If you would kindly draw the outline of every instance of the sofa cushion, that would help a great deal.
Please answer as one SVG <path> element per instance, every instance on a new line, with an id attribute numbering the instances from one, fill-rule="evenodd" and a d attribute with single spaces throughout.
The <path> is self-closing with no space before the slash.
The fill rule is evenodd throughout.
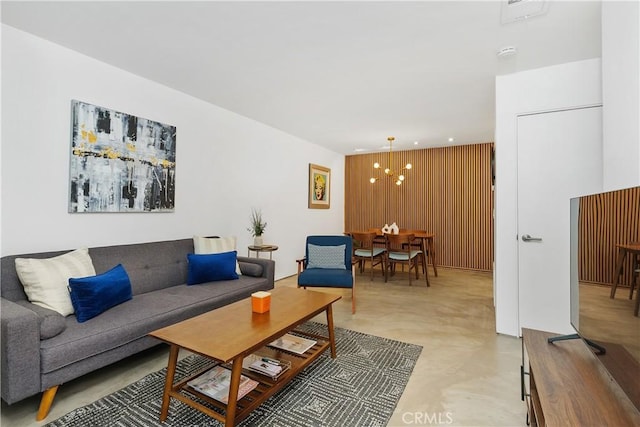
<path id="1" fill-rule="evenodd" d="M 68 290 L 68 279 L 72 277 L 82 277 L 96 274 L 87 248 L 83 248 L 55 257 L 46 259 L 24 258 L 15 258 L 16 270 L 29 301 L 35 304 L 55 311 L 64 316 L 72 314 L 74 310 Z"/>
<path id="2" fill-rule="evenodd" d="M 90 253 L 97 274 L 107 271 L 120 262 L 126 270 L 131 282 L 133 295 L 140 294 L 172 286 L 186 284 L 188 264 L 186 254 L 193 252 L 193 238 L 176 240 L 90 248 Z"/>
<path id="3" fill-rule="evenodd" d="M 26 300 L 20 300 L 15 303 L 34 312 L 38 316 L 40 328 L 40 339 L 43 340 L 51 338 L 63 332 L 66 328 L 65 317 L 55 311 L 33 304 Z"/>
<path id="4" fill-rule="evenodd" d="M 346 245 L 330 246 L 308 244 L 308 255 L 307 268 L 338 269 L 346 269 L 345 264 L 345 255 Z"/>
<path id="5" fill-rule="evenodd" d="M 132 298 L 132 290 L 130 281 L 126 271 L 121 263 L 107 272 L 98 275 L 80 278 L 69 278 L 69 285 L 71 298 L 75 311 L 77 321 L 81 323 L 93 318 L 111 308 Z"/>
<path id="6" fill-rule="evenodd" d="M 194 236 L 193 241 L 195 254 L 207 254 L 228 252 L 237 250 L 237 242 L 235 236 L 225 237 L 204 237 Z M 236 274 L 241 275 L 242 273 L 239 265 L 236 261 Z"/>
<path id="7" fill-rule="evenodd" d="M 188 273 L 187 284 L 192 285 L 215 281 L 239 279 L 239 277 L 236 272 L 237 256 L 237 251 L 226 252 L 214 254 L 188 254 Z"/>
<path id="8" fill-rule="evenodd" d="M 298 275 L 298 286 L 310 286 L 335 287 L 349 288 L 353 286 L 353 276 L 351 270 L 339 269 L 329 269 L 307 268 Z"/>

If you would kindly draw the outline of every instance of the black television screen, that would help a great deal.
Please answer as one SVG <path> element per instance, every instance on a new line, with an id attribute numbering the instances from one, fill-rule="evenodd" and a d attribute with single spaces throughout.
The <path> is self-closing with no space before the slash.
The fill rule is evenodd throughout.
<path id="1" fill-rule="evenodd" d="M 636 407 L 640 410 L 640 317 L 634 313 L 637 298 L 640 298 L 640 271 L 636 275 L 635 270 L 640 269 L 640 253 L 627 251 L 620 271 L 618 267 L 620 245 L 640 245 L 640 186 L 625 189 L 589 195 L 571 199 L 570 204 L 571 219 L 570 278 L 571 324 L 585 341 L 600 345 L 607 351 L 597 357 L 630 398 Z M 612 298 L 613 282 L 617 280 L 618 285 Z M 635 290 L 631 291 L 631 283 L 635 283 Z"/>

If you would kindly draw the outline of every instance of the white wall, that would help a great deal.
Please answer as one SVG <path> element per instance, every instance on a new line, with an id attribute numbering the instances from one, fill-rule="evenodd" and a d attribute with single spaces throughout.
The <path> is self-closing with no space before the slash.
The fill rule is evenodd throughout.
<path id="1" fill-rule="evenodd" d="M 592 59 L 496 77 L 496 134 L 495 138 L 496 156 L 495 217 L 495 280 L 496 328 L 497 332 L 516 336 L 520 334 L 518 306 L 519 302 L 518 294 L 517 187 L 517 116 L 523 114 L 601 104 L 602 100 L 601 89 L 601 60 Z M 558 315 L 569 320 L 569 305 L 565 312 Z M 544 316 L 544 307 L 539 307 L 540 314 Z M 539 165 L 542 174 L 545 165 Z M 579 163 L 579 153 L 575 159 Z"/>
<path id="2" fill-rule="evenodd" d="M 640 6 L 638 2 L 602 2 L 602 43 L 601 80 L 597 83 L 586 84 L 595 77 L 597 66 L 591 61 L 586 61 L 498 77 L 496 81 L 496 208 L 495 263 L 496 325 L 497 332 L 515 335 L 519 333 L 517 278 L 516 206 L 517 202 L 515 160 L 517 156 L 515 142 L 515 117 L 518 113 L 592 104 L 596 98 L 603 102 L 603 191 L 640 185 L 640 58 Z M 585 67 L 584 74 L 579 67 Z"/>
<path id="3" fill-rule="evenodd" d="M 274 254 L 277 278 L 295 274 L 295 259 L 302 256 L 305 236 L 312 233 L 342 233 L 344 221 L 344 156 L 262 124 L 10 27 L 2 25 L 2 88 L 1 229 L 2 255 L 190 237 L 194 235 L 234 235 L 238 237 L 239 254 L 246 255 L 246 246 L 253 241 L 247 229 L 251 207 L 261 208 L 268 224 L 264 242 L 276 244 L 281 248 Z M 174 213 L 148 213 L 68 214 L 71 99 L 79 100 L 177 126 L 176 183 L 176 206 Z M 307 208 L 308 163 L 316 163 L 332 169 L 331 210 L 311 210 Z"/>
<path id="4" fill-rule="evenodd" d="M 635 186 L 640 184 L 640 1 L 607 2 L 602 4 L 602 48 L 603 102 L 604 106 L 603 117 L 604 143 L 604 186 L 606 190 Z"/>

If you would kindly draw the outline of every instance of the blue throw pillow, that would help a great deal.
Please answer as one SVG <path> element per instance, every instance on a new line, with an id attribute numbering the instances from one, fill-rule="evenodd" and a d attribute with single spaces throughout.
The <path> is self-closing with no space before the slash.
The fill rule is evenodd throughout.
<path id="1" fill-rule="evenodd" d="M 231 280 L 240 278 L 236 272 L 237 251 L 233 251 L 220 253 L 212 254 L 188 254 L 188 272 L 187 285 L 192 285 L 214 281 Z"/>
<path id="2" fill-rule="evenodd" d="M 120 264 L 106 272 L 95 276 L 79 278 L 69 278 L 69 288 L 72 304 L 74 308 L 76 316 L 78 322 L 82 323 L 106 311 L 111 308 L 128 300 L 132 299 L 132 290 L 130 280 L 126 271 L 123 266 Z"/>

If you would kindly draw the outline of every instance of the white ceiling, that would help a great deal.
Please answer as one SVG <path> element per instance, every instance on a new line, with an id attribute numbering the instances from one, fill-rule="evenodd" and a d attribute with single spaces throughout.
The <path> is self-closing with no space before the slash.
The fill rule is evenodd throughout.
<path id="1" fill-rule="evenodd" d="M 600 1 L 553 1 L 546 4 L 548 13 L 505 25 L 500 22 L 507 3 L 495 1 L 347 2 L 216 2 L 210 1 L 188 2 L 76 2 L 1 2 L 2 22 L 269 125 L 342 154 L 353 154 L 355 149 L 378 150 L 385 146 L 387 135 L 396 136 L 394 147 L 400 150 L 451 145 L 447 138 L 454 137 L 453 145 L 493 141 L 495 117 L 495 75 L 601 56 Z M 515 46 L 519 52 L 514 56 L 499 59 L 495 53 L 504 46 Z"/>

